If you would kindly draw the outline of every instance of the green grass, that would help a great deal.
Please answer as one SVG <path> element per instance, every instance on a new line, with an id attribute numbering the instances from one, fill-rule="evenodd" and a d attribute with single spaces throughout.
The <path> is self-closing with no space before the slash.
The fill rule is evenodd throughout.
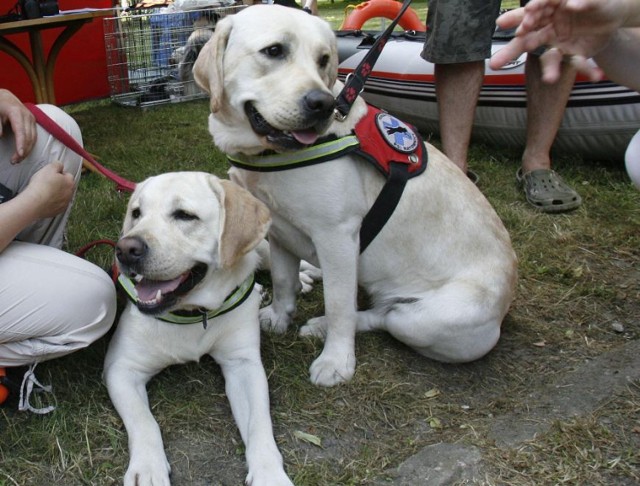
<path id="1" fill-rule="evenodd" d="M 357 372 L 352 382 L 332 389 L 319 389 L 308 382 L 308 367 L 321 350 L 321 342 L 299 338 L 293 329 L 282 336 L 263 334 L 262 353 L 269 380 L 274 431 L 288 471 L 298 486 L 367 485 L 424 446 L 444 441 L 479 446 L 488 465 L 487 484 L 531 485 L 548 484 L 638 484 L 640 480 L 640 389 L 635 383 L 588 416 L 563 420 L 525 447 L 507 451 L 496 447 L 485 435 L 492 418 L 513 409 L 526 407 L 531 391 L 586 361 L 640 337 L 640 193 L 632 188 L 622 165 L 558 155 L 554 160 L 555 168 L 583 195 L 583 206 L 571 214 L 550 216 L 530 209 L 514 179 L 520 155 L 517 151 L 472 144 L 470 165 L 481 175 L 480 187 L 507 226 L 520 262 L 517 298 L 503 326 L 503 335 L 496 349 L 483 359 L 460 367 L 425 360 L 382 333 L 357 336 Z M 109 339 L 108 335 L 85 350 L 38 366 L 39 379 L 54 386 L 57 411 L 45 417 L 0 408 L 0 486 L 99 485 L 121 484 L 128 458 L 126 434 L 101 381 L 102 362 Z M 207 130 L 208 101 L 204 100 L 161 106 L 146 110 L 122 107 L 105 100 L 66 107 L 82 127 L 85 145 L 106 167 L 135 182 L 158 173 L 179 170 L 204 170 L 225 177 L 227 160 L 213 146 Z M 209 358 L 199 362 L 167 369 L 149 384 L 150 404 L 161 427 L 177 485 L 240 484 L 244 474 L 243 446 L 231 417 L 219 369 Z M 81 181 L 68 232 L 68 251 L 73 252 L 95 239 L 117 239 L 127 200 L 108 179 L 87 172 Z M 300 298 L 296 326 L 323 312 L 321 287 Z M 107 269 L 112 263 L 112 251 L 106 247 L 93 251 L 88 258 Z M 347 4 L 322 2 L 321 10 L 337 17 Z M 302 439 L 299 431 L 321 440 L 320 447 Z M 269 288 L 269 275 L 259 274 L 259 279 Z M 624 332 L 612 331 L 612 323 L 622 324 Z"/>

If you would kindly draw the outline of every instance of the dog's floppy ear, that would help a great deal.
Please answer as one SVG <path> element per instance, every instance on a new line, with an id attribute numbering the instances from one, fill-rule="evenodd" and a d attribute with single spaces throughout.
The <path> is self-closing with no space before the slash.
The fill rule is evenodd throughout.
<path id="1" fill-rule="evenodd" d="M 232 266 L 239 258 L 253 249 L 264 239 L 271 223 L 270 213 L 267 207 L 260 201 L 243 188 L 228 180 L 219 180 L 224 192 L 222 204 L 224 208 L 223 224 L 219 248 L 221 265 L 225 268 Z"/>
<path id="2" fill-rule="evenodd" d="M 232 28 L 232 15 L 219 21 L 211 38 L 204 46 L 200 52 L 193 66 L 193 73 L 196 83 L 205 91 L 210 94 L 210 107 L 212 112 L 217 112 L 220 108 L 222 103 L 224 74 L 223 72 L 224 54 Z"/>

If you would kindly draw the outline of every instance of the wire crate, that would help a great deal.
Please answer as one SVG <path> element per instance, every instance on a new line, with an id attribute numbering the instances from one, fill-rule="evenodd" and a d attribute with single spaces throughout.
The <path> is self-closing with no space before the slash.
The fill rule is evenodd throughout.
<path id="1" fill-rule="evenodd" d="M 194 82 L 191 69 L 201 48 L 210 37 L 218 20 L 245 7 L 240 5 L 184 11 L 168 11 L 164 9 L 137 10 L 133 13 L 124 13 L 117 17 L 104 19 L 105 42 L 110 95 L 113 102 L 126 106 L 145 107 L 172 102 L 180 102 L 208 96 Z"/>

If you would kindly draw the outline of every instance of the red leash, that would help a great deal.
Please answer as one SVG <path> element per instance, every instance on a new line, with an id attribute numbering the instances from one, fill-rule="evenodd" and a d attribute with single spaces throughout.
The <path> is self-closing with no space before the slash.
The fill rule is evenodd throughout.
<path id="1" fill-rule="evenodd" d="M 34 104 L 28 103 L 24 104 L 36 118 L 36 122 L 66 146 L 82 157 L 100 173 L 109 179 L 116 183 L 117 190 L 132 192 L 135 188 L 135 183 L 125 179 L 104 167 L 100 164 L 72 137 L 53 120 Z"/>
<path id="2" fill-rule="evenodd" d="M 72 137 L 53 120 L 38 107 L 30 103 L 25 103 L 25 105 L 35 117 L 38 124 L 46 130 L 53 136 L 70 149 L 82 157 L 100 173 L 116 183 L 117 190 L 122 191 L 133 191 L 136 184 L 123 178 L 107 169 L 95 161 L 93 157 Z M 98 245 L 105 244 L 115 248 L 115 242 L 105 239 L 101 239 L 89 243 L 76 252 L 76 255 L 84 259 L 87 252 Z M 117 268 L 114 262 L 109 272 L 114 284 L 117 280 Z"/>
<path id="3" fill-rule="evenodd" d="M 106 239 L 99 239 L 101 240 L 96 240 L 87 244 L 78 250 L 75 254 L 77 256 L 86 259 L 86 253 L 90 250 L 100 245 L 107 245 L 115 248 L 116 244 L 114 241 Z M 115 261 L 112 265 L 111 269 L 107 271 L 111 278 L 114 284 L 116 284 L 118 279 L 118 270 Z"/>

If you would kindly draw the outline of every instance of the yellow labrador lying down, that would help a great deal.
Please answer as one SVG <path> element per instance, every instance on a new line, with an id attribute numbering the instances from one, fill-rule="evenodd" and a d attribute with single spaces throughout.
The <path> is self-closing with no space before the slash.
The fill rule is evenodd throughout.
<path id="1" fill-rule="evenodd" d="M 164 450 L 160 430 L 151 413 L 145 387 L 151 377 L 170 365 L 197 360 L 209 353 L 221 367 L 232 412 L 245 445 L 248 470 L 247 484 L 254 486 L 291 486 L 273 436 L 269 407 L 268 386 L 260 355 L 260 326 L 258 320 L 260 289 L 253 281 L 253 273 L 259 260 L 255 247 L 263 240 L 270 223 L 268 210 L 263 204 L 237 185 L 200 172 L 178 172 L 152 177 L 139 184 L 130 199 L 116 253 L 121 281 L 132 299 L 124 310 L 106 355 L 104 376 L 110 397 L 126 428 L 129 440 L 130 462 L 124 481 L 126 486 L 168 485 L 170 468 Z"/>
<path id="2" fill-rule="evenodd" d="M 300 334 L 325 338 L 323 351 L 310 367 L 311 382 L 328 387 L 351 379 L 355 370 L 354 342 L 356 331 L 385 330 L 426 357 L 446 362 L 465 362 L 478 359 L 491 350 L 499 339 L 501 324 L 513 298 L 517 274 L 516 258 L 506 229 L 484 196 L 451 161 L 431 145 L 427 145 L 428 165 L 422 174 L 409 180 L 394 213 L 367 249 L 359 255 L 359 231 L 364 217 L 386 181 L 373 166 L 352 155 L 312 165 L 281 171 L 258 171 L 235 167 L 229 171 L 232 178 L 265 203 L 271 211 L 273 222 L 269 232 L 274 300 L 260 312 L 262 327 L 283 333 L 292 321 L 296 307 L 299 260 L 305 260 L 321 267 L 324 286 L 325 316 L 312 319 L 300 329 Z M 209 129 L 215 144 L 233 159 L 249 161 L 260 167 L 261 160 L 272 161 L 263 151 L 290 156 L 295 150 L 313 146 L 319 137 L 347 137 L 369 108 L 359 96 L 344 122 L 333 117 L 334 99 L 343 86 L 337 79 L 337 49 L 334 33 L 325 21 L 297 10 L 273 5 L 256 5 L 223 19 L 195 62 L 194 71 L 196 82 L 210 93 Z M 372 308 L 358 312 L 355 304 L 358 285 L 370 293 Z"/>

